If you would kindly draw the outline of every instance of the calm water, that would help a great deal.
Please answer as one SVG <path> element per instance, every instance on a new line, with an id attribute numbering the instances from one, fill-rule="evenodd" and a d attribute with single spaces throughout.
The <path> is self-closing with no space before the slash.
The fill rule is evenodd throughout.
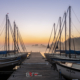
<path id="1" fill-rule="evenodd" d="M 26 46 L 27 52 L 32 52 L 30 51 L 35 52 L 40 52 L 44 57 L 45 49 L 46 51 L 46 46 L 42 47 L 44 46 L 36 46 L 28 45 Z"/>

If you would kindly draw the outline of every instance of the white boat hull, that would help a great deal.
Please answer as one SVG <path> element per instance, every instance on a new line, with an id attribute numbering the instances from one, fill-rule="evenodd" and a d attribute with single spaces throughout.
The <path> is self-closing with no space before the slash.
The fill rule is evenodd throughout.
<path id="1" fill-rule="evenodd" d="M 74 69 L 70 67 L 65 66 L 59 63 L 56 64 L 58 71 L 62 72 L 61 73 L 61 74 L 70 79 L 80 79 L 80 70 L 76 69 Z"/>

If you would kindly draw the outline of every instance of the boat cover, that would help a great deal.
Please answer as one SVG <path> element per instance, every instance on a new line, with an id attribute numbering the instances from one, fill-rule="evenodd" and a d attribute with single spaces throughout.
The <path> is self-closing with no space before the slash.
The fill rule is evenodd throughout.
<path id="1" fill-rule="evenodd" d="M 7 54 L 7 51 L 0 51 L 0 54 Z"/>
<path id="2" fill-rule="evenodd" d="M 67 54 L 71 53 L 69 54 L 80 54 L 80 51 L 70 50 L 66 50 L 65 53 Z"/>

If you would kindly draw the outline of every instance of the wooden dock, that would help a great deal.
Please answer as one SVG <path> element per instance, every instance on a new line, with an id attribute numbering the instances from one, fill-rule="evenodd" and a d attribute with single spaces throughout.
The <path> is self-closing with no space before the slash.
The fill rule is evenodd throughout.
<path id="1" fill-rule="evenodd" d="M 9 80 L 60 80 L 59 75 L 59 74 L 56 70 L 52 70 L 51 66 L 46 60 L 45 62 L 45 58 L 44 60 L 42 56 L 39 52 L 31 52 L 30 58 L 25 60 L 21 65 L 20 68 L 19 68 L 14 72 L 13 73 L 8 79 Z"/>

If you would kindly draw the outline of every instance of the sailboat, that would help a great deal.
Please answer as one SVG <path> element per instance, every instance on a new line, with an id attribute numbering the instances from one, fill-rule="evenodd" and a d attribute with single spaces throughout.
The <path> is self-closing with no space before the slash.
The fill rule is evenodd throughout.
<path id="1" fill-rule="evenodd" d="M 60 31 L 59 29 L 60 37 L 59 35 L 60 42 L 60 50 L 56 50 L 57 47 L 58 49 L 58 43 L 59 41 L 56 41 L 54 45 L 54 50 L 55 48 L 54 53 L 50 54 L 49 53 L 47 54 L 45 53 L 46 58 L 51 61 L 52 61 L 52 63 L 55 61 L 60 61 L 67 62 L 65 61 L 69 62 L 73 62 L 80 63 L 80 56 L 78 56 L 80 53 L 80 51 L 77 51 L 71 50 L 71 7 L 70 5 L 67 11 L 68 12 L 69 10 L 69 50 L 66 50 L 66 11 L 64 15 L 65 15 L 65 50 L 61 50 L 61 32 L 62 34 L 61 25 L 61 17 L 59 18 L 60 22 Z M 60 55 L 55 53 L 58 52 L 56 51 L 60 52 Z M 55 37 L 55 32 L 54 35 Z M 76 59 L 75 57 L 76 54 Z M 62 52 L 63 54 L 61 54 Z M 64 54 L 64 53 L 65 53 L 66 54 Z M 66 57 L 66 55 L 67 55 L 67 56 Z"/>
<path id="2" fill-rule="evenodd" d="M 13 67 L 18 64 L 21 64 L 24 59 L 26 59 L 28 53 L 26 52 L 18 52 L 19 50 L 18 42 L 19 36 L 20 36 L 18 31 L 18 27 L 17 26 L 17 31 L 16 30 L 16 25 L 14 21 L 14 33 L 11 27 L 8 15 L 7 13 L 6 18 L 6 27 L 5 31 L 6 29 L 5 42 L 5 50 L 4 51 L 0 51 L 0 69 L 7 67 Z M 14 50 L 10 50 L 9 43 L 9 27 L 11 29 L 12 37 L 13 35 L 14 46 Z M 21 44 L 22 48 L 24 49 L 25 48 L 22 42 Z M 17 34 L 17 36 L 16 36 L 16 32 Z M 16 40 L 16 37 L 18 38 Z"/>
<path id="3" fill-rule="evenodd" d="M 62 75 L 69 79 L 80 79 L 80 64 L 72 63 L 67 62 L 63 63 L 62 62 L 58 62 L 56 63 L 57 69 L 60 73 L 61 72 Z"/>
<path id="4" fill-rule="evenodd" d="M 60 45 L 60 50 L 57 50 L 56 50 L 56 46 L 55 45 L 55 49 L 54 53 L 53 52 L 50 56 L 50 54 L 46 56 L 45 54 L 46 58 L 50 59 L 52 63 L 55 63 L 58 71 L 62 73 L 61 74 L 68 78 L 69 79 L 80 79 L 80 58 L 79 54 L 80 56 L 80 51 L 71 50 L 71 6 L 69 6 L 69 50 L 66 50 L 66 47 L 65 48 L 65 50 L 61 50 L 61 44 Z M 60 54 L 56 55 L 58 54 L 54 54 L 56 51 L 57 51 L 61 52 L 60 53 Z M 65 28 L 66 26 L 66 12 L 65 14 Z M 65 37 L 65 46 L 66 46 L 66 36 Z M 60 39 L 61 37 L 61 30 L 60 32 Z M 62 52 L 64 54 L 61 54 Z M 65 34 L 66 35 L 66 31 Z"/>

